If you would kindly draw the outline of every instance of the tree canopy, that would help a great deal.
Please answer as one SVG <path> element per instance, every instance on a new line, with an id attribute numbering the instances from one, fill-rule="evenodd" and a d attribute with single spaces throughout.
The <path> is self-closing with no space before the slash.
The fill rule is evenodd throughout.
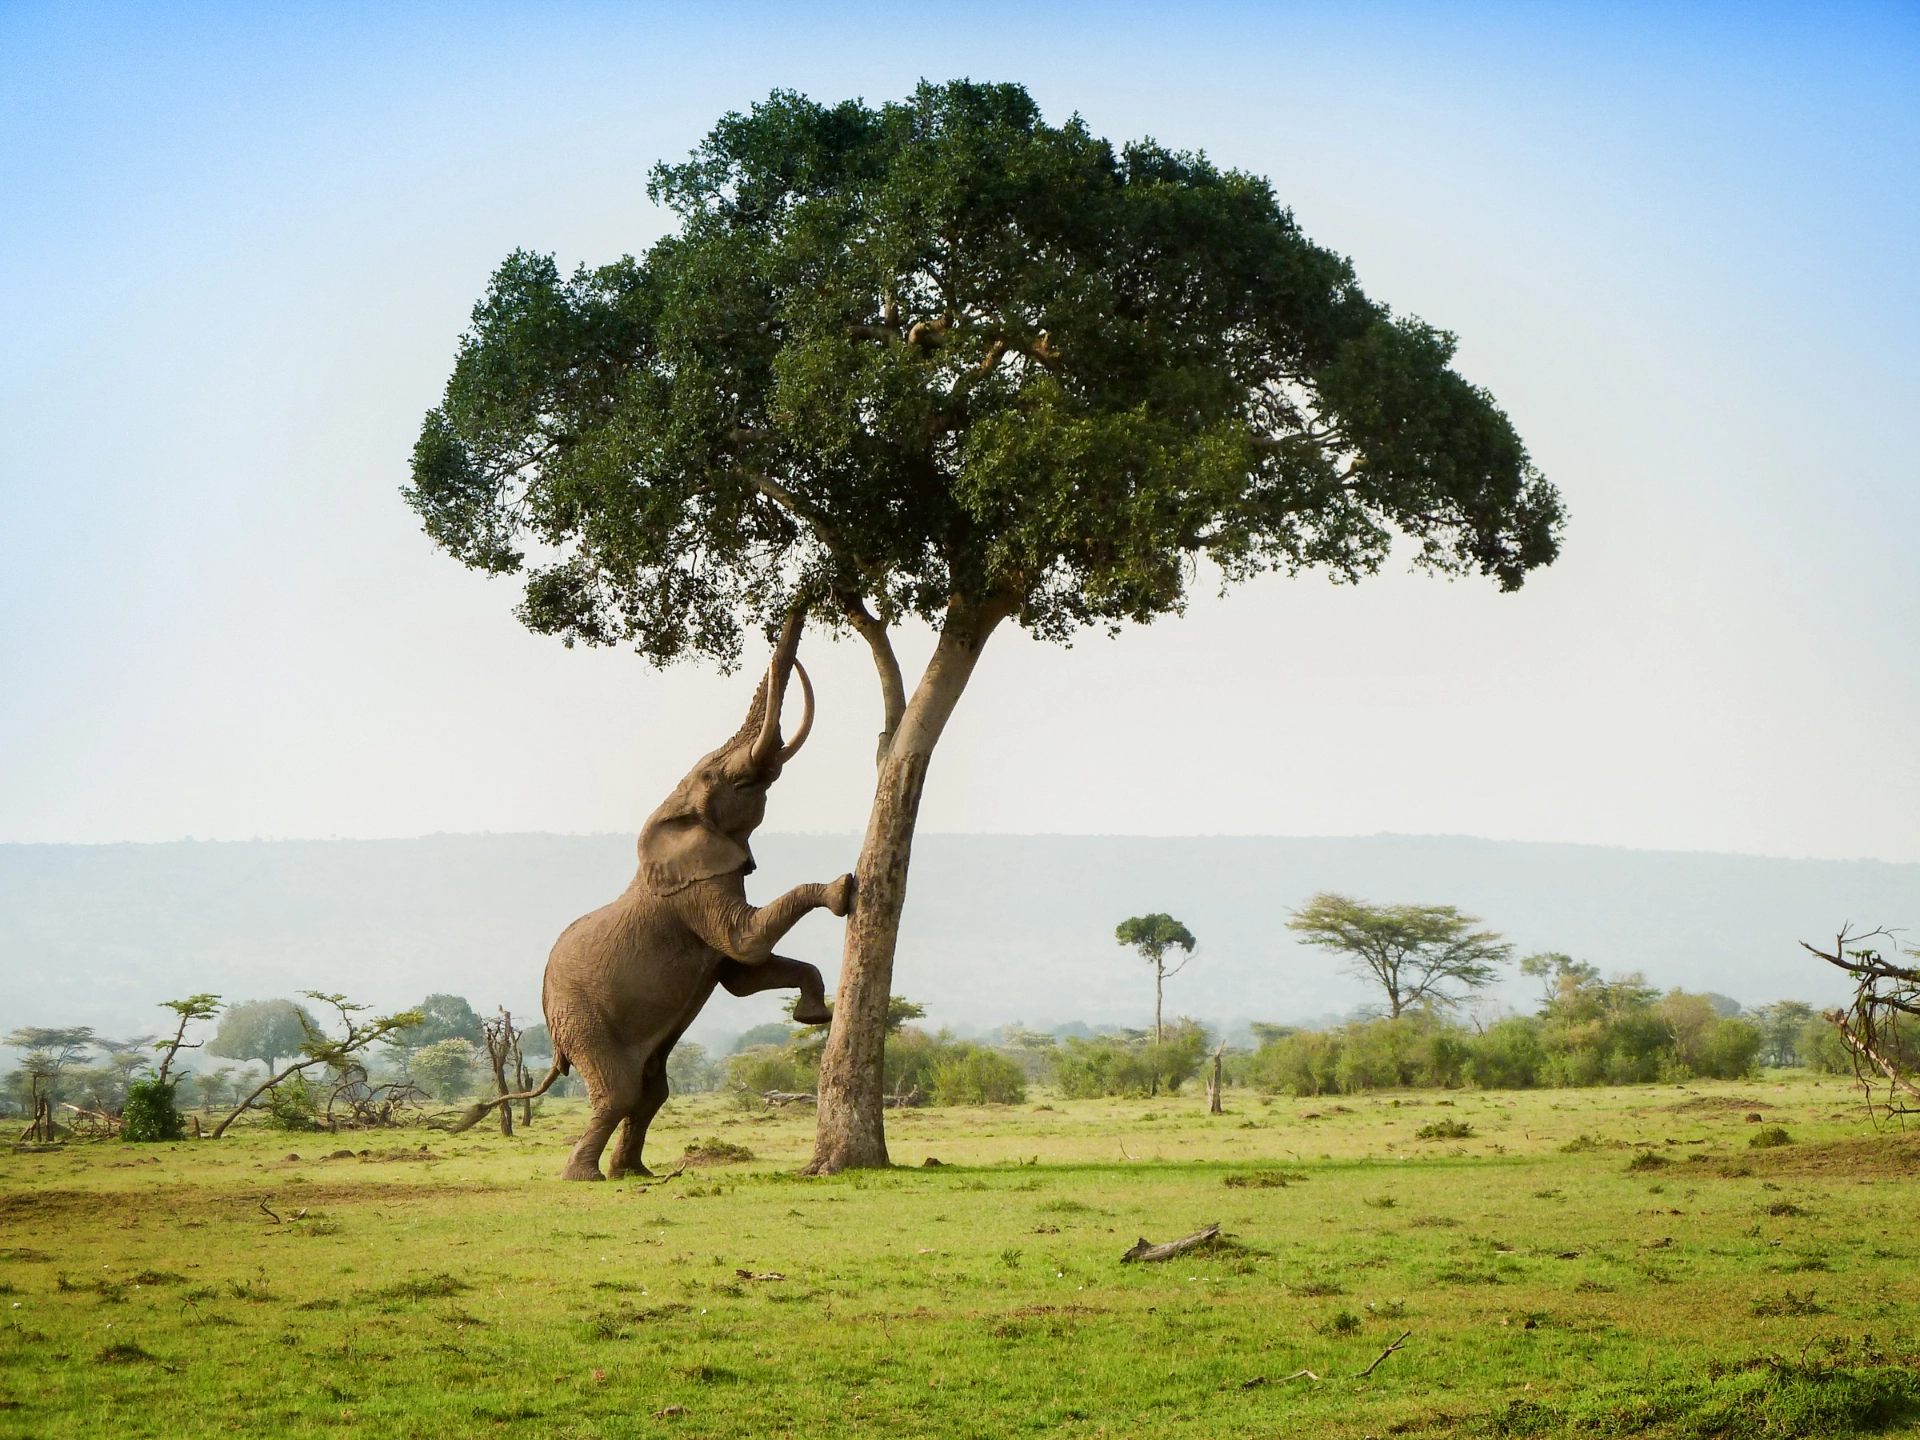
<path id="1" fill-rule="evenodd" d="M 1556 554 L 1562 505 L 1491 398 L 1450 369 L 1454 337 L 1368 300 L 1345 259 L 1310 242 L 1264 180 L 1146 140 L 1115 148 L 1075 119 L 1049 126 L 1019 85 L 924 84 L 904 103 L 823 105 L 787 91 L 722 120 L 687 162 L 655 168 L 648 193 L 675 212 L 678 227 L 643 256 L 563 275 L 550 255 L 513 253 L 476 307 L 442 404 L 425 418 L 407 494 L 434 539 L 472 567 L 526 576 L 521 619 L 568 642 L 631 643 L 656 663 L 698 654 L 733 663 L 746 620 L 771 628 L 799 600 L 831 622 L 862 624 L 857 606 L 942 623 L 957 598 L 1000 608 L 1036 634 L 1057 638 L 1088 622 L 1142 621 L 1181 607 L 1196 556 L 1233 578 L 1318 564 L 1349 580 L 1379 568 L 1397 531 L 1417 541 L 1417 562 L 1444 571 L 1480 570 L 1509 590 Z"/>
<path id="2" fill-rule="evenodd" d="M 1134 948 L 1142 957 L 1158 967 L 1163 964 L 1166 951 L 1176 947 L 1190 954 L 1198 942 L 1187 927 L 1170 915 L 1157 912 L 1149 915 L 1129 918 L 1116 927 L 1116 940 L 1120 945 Z"/>
<path id="3" fill-rule="evenodd" d="M 1494 931 L 1474 928 L 1482 921 L 1447 905 L 1377 905 L 1323 891 L 1294 912 L 1287 928 L 1301 934 L 1305 943 L 1345 956 L 1354 972 L 1380 985 L 1393 1018 L 1410 1008 L 1449 1009 L 1461 1003 L 1468 993 L 1488 985 L 1513 949 Z M 1562 976 L 1581 973 L 1571 967 L 1553 972 Z"/>
<path id="4" fill-rule="evenodd" d="M 208 1054 L 224 1058 L 261 1061 L 270 1071 L 278 1059 L 298 1054 L 312 1032 L 313 1022 L 305 1008 L 286 998 L 242 1002 L 232 1005 L 222 1015 L 216 1034 L 206 1045 Z"/>

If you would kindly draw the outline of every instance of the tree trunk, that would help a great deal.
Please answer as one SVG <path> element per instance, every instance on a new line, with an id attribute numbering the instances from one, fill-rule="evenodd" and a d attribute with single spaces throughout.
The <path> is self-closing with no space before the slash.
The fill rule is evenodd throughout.
<path id="1" fill-rule="evenodd" d="M 913 835 L 930 757 L 972 672 L 983 643 L 1004 614 L 954 606 L 926 670 L 882 750 L 875 796 L 856 872 L 856 899 L 847 924 L 832 1022 L 820 1065 L 816 1149 L 807 1173 L 830 1174 L 849 1168 L 879 1168 L 890 1164 L 884 1133 L 883 1054 L 895 948 L 905 901 Z"/>
<path id="2" fill-rule="evenodd" d="M 1156 991 L 1155 1008 L 1153 1070 L 1150 1087 L 1150 1095 L 1157 1097 L 1162 1037 L 1162 1000 L 1164 972 L 1162 958 L 1155 956 L 1155 987 Z"/>

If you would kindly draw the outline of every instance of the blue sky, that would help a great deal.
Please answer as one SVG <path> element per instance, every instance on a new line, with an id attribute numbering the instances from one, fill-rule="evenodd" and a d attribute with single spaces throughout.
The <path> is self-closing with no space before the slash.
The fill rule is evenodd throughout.
<path id="1" fill-rule="evenodd" d="M 1565 558 L 1516 595 L 1396 574 L 1349 591 L 1315 578 L 1265 581 L 1115 642 L 1089 635 L 1069 651 L 997 638 L 935 764 L 922 824 L 939 830 L 1451 834 L 1920 861 L 1920 430 L 1915 253 L 1920 190 L 1920 12 L 1911 7 L 1363 6 L 555 6 L 0 7 L 0 605 L 0 840 L 110 840 L 497 830 L 629 830 L 745 706 L 744 682 L 559 647 L 518 631 L 509 593 L 433 553 L 397 497 L 413 436 L 490 269 L 515 245 L 594 263 L 647 245 L 665 223 L 644 197 L 645 170 L 774 87 L 883 101 L 927 78 L 1011 79 L 1117 140 L 1145 134 L 1269 176 L 1311 236 L 1351 256 L 1370 294 L 1461 335 L 1460 367 L 1502 401 L 1572 510 Z M 850 831 L 863 825 L 878 704 L 863 655 L 819 645 L 820 741 L 780 787 L 771 827 Z"/>

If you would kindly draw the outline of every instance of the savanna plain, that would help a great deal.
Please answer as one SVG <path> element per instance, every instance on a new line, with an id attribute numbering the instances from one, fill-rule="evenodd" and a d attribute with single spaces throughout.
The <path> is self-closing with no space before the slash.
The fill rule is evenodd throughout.
<path id="1" fill-rule="evenodd" d="M 1192 1095 L 889 1112 L 894 1169 L 800 1178 L 813 1136 L 810 1112 L 741 1110 L 722 1094 L 674 1099 L 655 1125 L 648 1160 L 673 1178 L 578 1185 L 557 1180 L 580 1102 L 552 1103 L 513 1137 L 414 1129 L 296 1136 L 260 1130 L 172 1146 L 106 1142 L 0 1155 L 0 1435 L 270 1436 L 1303 1435 L 1755 1435 L 1920 1433 L 1920 1300 L 1913 1252 L 1920 1137 L 1872 1124 L 1855 1089 L 1835 1077 L 1771 1071 L 1757 1081 L 1586 1090 L 1411 1092 L 1300 1100 L 1230 1091 L 1223 1116 Z M 1122 1263 L 1135 1240 L 1170 1241 L 1218 1223 L 1221 1237 L 1162 1263 Z"/>

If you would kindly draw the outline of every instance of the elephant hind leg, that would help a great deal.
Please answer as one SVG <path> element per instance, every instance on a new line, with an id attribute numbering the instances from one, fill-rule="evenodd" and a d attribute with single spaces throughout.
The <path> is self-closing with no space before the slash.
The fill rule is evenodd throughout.
<path id="1" fill-rule="evenodd" d="M 638 1077 L 622 1069 L 609 1073 L 596 1066 L 595 1073 L 587 1074 L 591 1112 L 584 1131 L 574 1147 L 562 1176 L 566 1180 L 602 1180 L 599 1165 L 602 1152 L 624 1117 L 634 1108 L 642 1087 Z"/>
<path id="2" fill-rule="evenodd" d="M 798 989 L 801 993 L 793 1018 L 803 1024 L 825 1023 L 831 1013 L 826 1003 L 823 978 L 818 968 L 808 963 L 784 957 L 772 956 L 765 961 L 749 964 L 729 959 L 721 962 L 717 979 L 731 995 L 742 997 L 773 989 Z"/>
<path id="3" fill-rule="evenodd" d="M 669 1097 L 670 1088 L 663 1060 L 656 1066 L 650 1066 L 645 1076 L 638 1100 L 624 1117 L 619 1140 L 609 1163 L 610 1178 L 620 1179 L 630 1175 L 647 1176 L 652 1174 L 643 1161 L 642 1155 L 647 1131 L 651 1121 Z"/>

